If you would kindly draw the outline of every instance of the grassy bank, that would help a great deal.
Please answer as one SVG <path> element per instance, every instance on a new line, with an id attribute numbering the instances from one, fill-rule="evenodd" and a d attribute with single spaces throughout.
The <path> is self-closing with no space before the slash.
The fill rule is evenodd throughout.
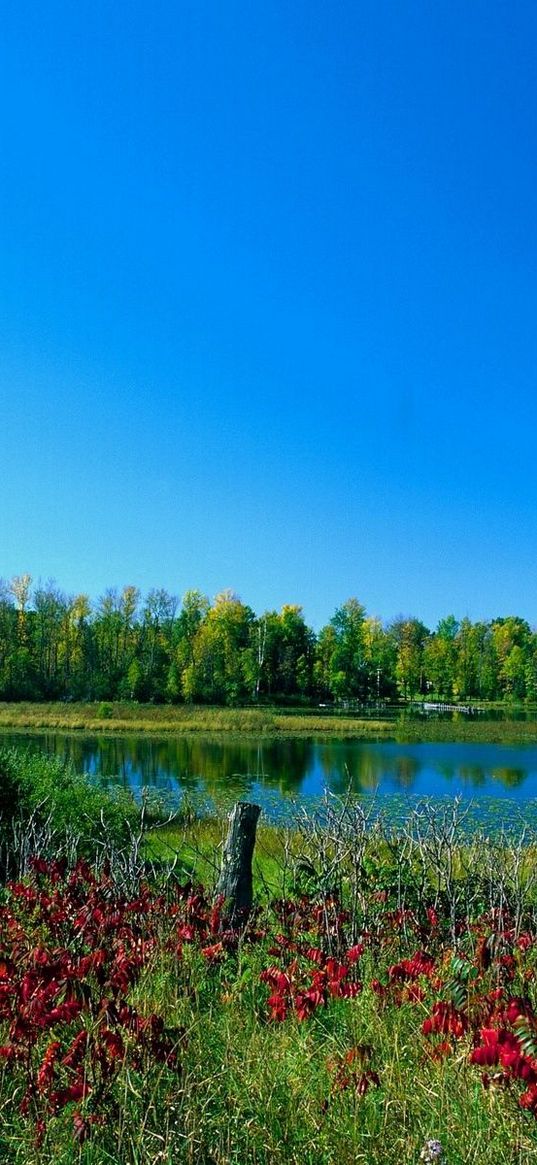
<path id="1" fill-rule="evenodd" d="M 341 720 L 328 716 L 311 716 L 268 709 L 239 709 L 167 705 L 146 705 L 126 702 L 122 703 L 66 704 L 62 703 L 40 704 L 30 703 L 14 704 L 0 703 L 0 729 L 37 731 L 42 730 L 105 732 L 204 733 L 221 733 L 247 735 L 311 735 L 313 731 L 323 733 L 363 733 L 369 726 L 369 722 L 358 720 Z M 377 733 L 382 734 L 388 726 L 379 720 L 375 725 Z"/>
<path id="2" fill-rule="evenodd" d="M 160 705 L 141 705 L 127 702 L 94 704 L 34 703 L 0 703 L 0 730 L 37 732 L 54 731 L 101 733 L 127 732 L 192 734 L 197 733 L 276 737 L 335 737 L 362 740 L 396 740 L 401 742 L 436 741 L 455 741 L 507 743 L 537 743 L 537 712 L 534 719 L 525 721 L 509 720 L 488 721 L 462 715 L 454 720 L 426 719 L 375 720 L 335 715 L 312 714 L 275 709 L 237 709 Z"/>

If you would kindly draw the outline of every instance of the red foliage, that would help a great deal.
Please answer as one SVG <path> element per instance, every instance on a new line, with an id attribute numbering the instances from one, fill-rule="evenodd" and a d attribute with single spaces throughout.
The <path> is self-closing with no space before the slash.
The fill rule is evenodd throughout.
<path id="1" fill-rule="evenodd" d="M 56 1040 L 50 1043 L 46 1051 L 41 1065 L 37 1074 L 37 1087 L 39 1091 L 44 1091 L 49 1087 L 53 1080 L 55 1064 L 59 1056 L 61 1045 L 60 1041 Z"/>
<path id="2" fill-rule="evenodd" d="M 47 863 L 41 858 L 33 860 L 31 881 L 10 885 L 5 905 L 0 910 L 0 948 L 5 952 L 0 961 L 0 1019 L 7 1027 L 7 1039 L 0 1048 L 0 1057 L 11 1070 L 19 1072 L 24 1089 L 20 1112 L 35 1121 L 36 1145 L 42 1142 L 48 1118 L 71 1104 L 90 1101 L 94 1111 L 82 1116 L 77 1110 L 73 1117 L 74 1136 L 79 1141 L 86 1139 L 106 1108 L 118 1071 L 127 1058 L 137 1067 L 152 1060 L 177 1069 L 176 1047 L 182 1033 L 166 1030 L 160 1016 L 140 1017 L 125 997 L 155 949 L 166 913 L 164 901 L 145 888 L 133 902 L 115 894 L 106 871 L 100 878 L 82 861 L 67 875 L 62 862 Z M 43 1048 L 43 1034 L 52 1028 L 54 1035 Z"/>
<path id="3" fill-rule="evenodd" d="M 167 1029 L 161 1015 L 141 1015 L 131 1003 L 131 991 L 156 953 L 165 951 L 190 966 L 186 944 L 202 956 L 206 974 L 220 983 L 234 970 L 239 934 L 226 928 L 222 901 L 212 902 L 199 886 L 175 887 L 166 898 L 143 885 L 131 900 L 117 893 L 106 869 L 100 876 L 83 861 L 71 871 L 38 858 L 29 880 L 11 885 L 0 913 L 0 1058 L 7 1071 L 17 1076 L 22 1114 L 34 1122 L 37 1144 L 44 1138 L 48 1121 L 71 1105 L 74 1139 L 81 1144 L 94 1133 L 111 1109 L 123 1066 L 138 1070 L 157 1064 L 178 1072 L 178 1046 L 184 1033 Z M 446 948 L 447 929 L 434 906 L 418 912 L 388 909 L 388 895 L 377 892 L 374 925 L 360 934 L 337 898 L 281 900 L 273 905 L 275 924 L 271 932 L 255 928 L 255 921 L 241 937 L 243 955 L 247 944 L 262 944 L 268 962 L 259 978 L 266 989 L 265 1016 L 273 1023 L 310 1022 L 321 1009 L 349 1006 L 362 990 L 361 968 L 365 965 L 373 976 L 369 986 L 379 1009 L 410 1004 L 420 1016 L 423 1054 L 439 1060 L 459 1045 L 480 1072 L 485 1087 L 510 1085 L 521 1107 L 537 1118 L 537 1021 L 526 993 L 533 973 L 534 937 L 528 930 L 519 935 L 506 912 L 490 911 L 474 924 L 460 918 L 449 932 L 456 934 L 456 951 Z M 358 1098 L 381 1082 L 368 1049 L 354 1048 L 340 1056 L 333 1068 L 332 1096 L 349 1088 Z"/>
<path id="4" fill-rule="evenodd" d="M 422 1024 L 422 1034 L 440 1033 L 446 1035 L 451 1035 L 457 1038 L 462 1037 L 468 1030 L 469 1025 L 467 1016 L 455 1007 L 451 1002 L 438 1001 L 433 1005 L 432 1014 Z"/>
<path id="5" fill-rule="evenodd" d="M 388 973 L 391 980 L 403 980 L 407 979 L 414 980 L 423 975 L 428 977 L 432 973 L 435 967 L 435 959 L 426 952 L 422 950 L 418 950 L 410 959 L 403 959 L 398 963 L 390 966 Z"/>

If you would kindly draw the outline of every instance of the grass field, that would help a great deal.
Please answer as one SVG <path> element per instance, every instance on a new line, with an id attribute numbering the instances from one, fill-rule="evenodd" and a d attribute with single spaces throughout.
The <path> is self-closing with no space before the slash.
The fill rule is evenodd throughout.
<path id="1" fill-rule="evenodd" d="M 255 709 L 236 709 L 165 705 L 142 705 L 127 702 L 123 703 L 78 704 L 56 703 L 0 703 L 0 730 L 39 732 L 52 731 L 107 733 L 123 732 L 192 734 L 197 733 L 277 737 L 342 737 L 359 740 L 396 740 L 402 742 L 433 741 L 455 741 L 509 743 L 537 743 L 537 712 L 532 720 L 491 720 L 461 716 L 453 720 L 435 719 L 370 719 L 265 708 Z"/>

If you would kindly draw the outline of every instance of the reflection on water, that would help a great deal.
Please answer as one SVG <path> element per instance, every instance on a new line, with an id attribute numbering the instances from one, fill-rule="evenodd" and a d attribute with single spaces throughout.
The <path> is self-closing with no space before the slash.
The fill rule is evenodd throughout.
<path id="1" fill-rule="evenodd" d="M 489 744 L 457 744 L 435 743 L 407 744 L 305 739 L 265 741 L 196 737 L 98 736 L 55 734 L 34 735 L 2 734 L 2 741 L 20 747 L 42 748 L 71 761 L 76 769 L 103 783 L 119 783 L 138 792 L 148 788 L 177 797 L 184 790 L 214 798 L 254 796 L 266 802 L 281 802 L 290 796 L 309 803 L 327 790 L 342 795 L 351 791 L 356 797 L 376 792 L 380 795 L 460 796 L 489 795 L 514 798 L 520 803 L 537 796 L 537 746 L 512 746 Z"/>

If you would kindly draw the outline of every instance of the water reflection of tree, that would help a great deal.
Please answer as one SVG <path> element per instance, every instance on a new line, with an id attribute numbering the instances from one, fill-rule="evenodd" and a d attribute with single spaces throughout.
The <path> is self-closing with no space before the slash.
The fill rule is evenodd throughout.
<path id="1" fill-rule="evenodd" d="M 332 792 L 341 795 L 348 791 L 356 793 L 373 791 L 384 783 L 387 777 L 400 787 L 407 789 L 412 787 L 421 768 L 421 762 L 413 753 L 405 752 L 392 754 L 382 747 L 351 743 L 342 746 L 337 742 L 320 746 L 319 754 L 326 785 Z"/>
<path id="2" fill-rule="evenodd" d="M 257 786 L 282 797 L 321 794 L 324 786 L 337 795 L 367 793 L 390 784 L 406 792 L 410 791 L 425 765 L 438 778 L 437 793 L 442 782 L 458 779 L 475 788 L 482 787 L 490 778 L 509 788 L 520 787 L 528 775 L 528 770 L 520 766 L 465 763 L 460 749 L 455 758 L 436 757 L 433 748 L 427 747 L 427 756 L 411 746 L 370 744 L 355 741 L 298 739 L 276 740 L 191 736 L 107 735 L 50 734 L 12 739 L 19 746 L 49 751 L 71 762 L 77 771 L 87 773 L 102 784 L 118 783 L 135 789 L 152 788 L 161 792 L 202 791 L 217 801 L 221 796 L 248 797 Z"/>
<path id="3" fill-rule="evenodd" d="M 523 769 L 503 766 L 492 770 L 491 775 L 493 779 L 499 781 L 504 785 L 511 788 L 518 787 L 523 784 L 526 778 L 527 774 Z"/>
<path id="4" fill-rule="evenodd" d="M 87 773 L 104 783 L 113 782 L 128 786 L 168 789 L 174 786 L 194 791 L 201 783 L 210 795 L 226 791 L 242 795 L 248 793 L 255 781 L 284 794 L 298 793 L 305 778 L 313 766 L 314 742 L 301 739 L 272 742 L 231 739 L 221 740 L 201 736 L 157 738 L 137 735 L 120 736 L 84 736 L 49 734 L 35 739 L 35 744 L 73 764 L 77 771 Z"/>
<path id="5" fill-rule="evenodd" d="M 404 754 L 395 758 L 394 766 L 393 779 L 398 786 L 407 790 L 413 786 L 422 766 L 415 756 L 408 754 Z"/>
<path id="6" fill-rule="evenodd" d="M 360 745 L 359 749 L 350 745 L 339 745 L 330 743 L 319 746 L 319 761 L 325 784 L 330 791 L 338 795 L 343 795 L 350 790 L 355 793 L 375 790 L 381 782 L 385 773 L 385 767 L 376 751 Z"/>
<path id="7" fill-rule="evenodd" d="M 458 764 L 456 771 L 456 775 L 460 778 L 463 783 L 471 785 L 473 787 L 481 787 L 486 784 L 487 779 L 487 775 L 485 770 L 482 766 L 474 764 Z"/>

